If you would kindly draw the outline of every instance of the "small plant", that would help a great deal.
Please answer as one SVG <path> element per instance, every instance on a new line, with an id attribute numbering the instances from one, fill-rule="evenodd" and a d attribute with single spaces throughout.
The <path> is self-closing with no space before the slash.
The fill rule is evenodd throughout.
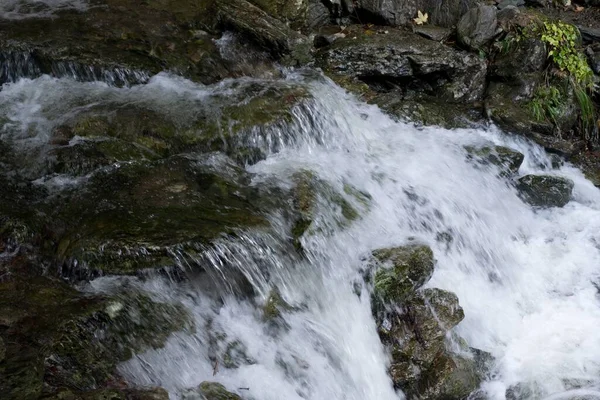
<path id="1" fill-rule="evenodd" d="M 589 89 L 593 89 L 593 72 L 589 66 L 585 57 L 579 46 L 580 37 L 579 32 L 575 26 L 561 21 L 552 22 L 546 21 L 540 26 L 541 32 L 541 40 L 546 43 L 549 48 L 549 55 L 554 63 L 560 70 L 568 73 L 576 83 L 584 88 Z"/>
<path id="2" fill-rule="evenodd" d="M 557 121 L 563 101 L 561 92 L 556 86 L 543 86 L 538 88 L 534 96 L 529 105 L 534 118 L 539 121 L 550 121 L 556 125 Z"/>

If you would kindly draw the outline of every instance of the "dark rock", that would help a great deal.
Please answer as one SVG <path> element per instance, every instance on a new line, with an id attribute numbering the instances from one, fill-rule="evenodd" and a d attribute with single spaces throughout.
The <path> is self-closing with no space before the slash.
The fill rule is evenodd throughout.
<path id="1" fill-rule="evenodd" d="M 331 16 L 328 8 L 324 4 L 321 0 L 309 0 L 308 5 L 306 26 L 309 31 L 315 30 L 315 29 L 328 24 L 331 22 Z"/>
<path id="2" fill-rule="evenodd" d="M 346 35 L 343 33 L 336 33 L 332 34 L 320 34 L 315 36 L 314 43 L 315 47 L 318 48 L 330 45 L 337 40 L 340 39 L 344 38 Z"/>
<path id="3" fill-rule="evenodd" d="M 503 10 L 512 7 L 519 7 L 525 5 L 525 0 L 502 0 L 497 4 L 498 9 Z"/>
<path id="4" fill-rule="evenodd" d="M 528 175 L 519 179 L 517 183 L 517 188 L 522 199 L 529 204 L 538 207 L 562 207 L 567 204 L 570 200 L 574 184 L 570 179 L 555 176 L 545 175 Z"/>
<path id="5" fill-rule="evenodd" d="M 102 389 L 86 392 L 82 392 L 67 390 L 62 390 L 48 397 L 42 398 L 45 400 L 169 400 L 168 392 L 161 388 L 154 389 Z"/>
<path id="6" fill-rule="evenodd" d="M 305 64 L 311 60 L 310 47 L 310 41 L 305 37 L 292 30 L 280 20 L 274 18 L 256 6 L 245 0 L 224 0 L 218 2 L 218 16 L 220 23 L 251 39 L 258 45 L 278 58 L 285 57 L 292 64 Z"/>
<path id="7" fill-rule="evenodd" d="M 346 38 L 337 40 L 334 44 L 320 51 L 320 61 L 323 68 L 333 75 L 339 75 L 361 79 L 375 89 L 403 88 L 401 90 L 418 90 L 447 100 L 468 102 L 480 99 L 483 93 L 486 70 L 486 63 L 475 55 L 453 49 L 442 44 L 422 38 L 418 35 L 391 29 L 388 34 L 377 35 L 349 34 Z"/>
<path id="8" fill-rule="evenodd" d="M 456 25 L 462 15 L 470 8 L 476 5 L 478 1 L 472 0 L 395 0 L 383 2 L 376 0 L 358 0 L 355 6 L 356 12 L 364 18 L 367 18 L 376 23 L 382 23 L 388 25 L 404 25 L 412 22 L 412 19 L 416 17 L 419 10 L 429 15 L 429 23 L 440 26 L 449 27 Z"/>
<path id="9" fill-rule="evenodd" d="M 419 126 L 440 126 L 449 129 L 478 127 L 485 122 L 479 105 L 475 104 L 453 104 L 438 98 L 428 96 L 417 99 L 405 99 L 396 92 L 390 92 L 377 95 L 369 99 L 369 103 L 377 104 L 381 109 L 396 118 L 402 121 L 411 122 Z"/>
<path id="10" fill-rule="evenodd" d="M 430 279 L 434 269 L 435 262 L 432 251 L 428 246 L 416 244 L 407 246 L 383 249 L 373 251 L 373 256 L 377 263 L 381 265 L 375 272 L 374 279 L 374 295 L 379 298 L 385 303 L 392 303 L 397 304 L 401 303 L 405 300 Z"/>
<path id="11" fill-rule="evenodd" d="M 520 10 L 516 7 L 511 5 L 509 5 L 499 10 L 497 14 L 497 18 L 499 26 L 506 30 L 507 26 L 520 14 Z"/>
<path id="12" fill-rule="evenodd" d="M 541 40 L 534 38 L 524 38 L 510 48 L 496 57 L 490 69 L 490 75 L 494 78 L 501 78 L 502 80 L 517 79 L 523 75 L 542 71 L 547 63 L 547 51 L 544 44 Z M 540 80 L 534 77 L 519 80 L 521 85 L 528 85 L 528 81 L 536 81 Z M 510 40 L 511 36 L 507 38 Z"/>
<path id="13" fill-rule="evenodd" d="M 551 5 L 552 5 L 551 0 L 525 0 L 525 4 L 528 6 L 533 7 L 547 7 Z"/>
<path id="14" fill-rule="evenodd" d="M 286 23 L 294 30 L 297 30 L 305 26 L 309 4 L 309 0 L 250 0 L 250 2 L 269 14 L 269 15 Z"/>
<path id="15" fill-rule="evenodd" d="M 64 194 L 70 201 L 59 200 L 54 213 L 54 228 L 59 238 L 55 256 L 60 260 L 64 260 L 63 273 L 74 277 L 88 268 L 106 273 L 130 274 L 145 268 L 158 268 L 175 265 L 171 253 L 172 247 L 188 243 L 207 243 L 226 234 L 232 234 L 238 229 L 269 226 L 260 211 L 261 207 L 257 190 L 248 187 L 249 177 L 238 167 L 222 158 L 179 156 L 155 162 L 138 162 L 104 170 L 94 175 L 85 186 Z"/>
<path id="16" fill-rule="evenodd" d="M 239 395 L 229 392 L 223 385 L 213 382 L 202 382 L 196 389 L 185 392 L 182 397 L 183 400 L 243 400 Z"/>
<path id="17" fill-rule="evenodd" d="M 209 32 L 213 23 L 212 0 L 202 0 L 192 3 L 182 0 L 166 2 L 140 3 L 134 0 L 106 0 L 103 7 L 91 7 L 84 13 L 64 12 L 47 19 L 30 18 L 15 20 L 0 19 L 0 61 L 4 65 L 0 70 L 0 83 L 22 77 L 33 77 L 45 74 L 74 77 L 80 80 L 103 80 L 116 85 L 122 85 L 145 82 L 150 75 L 169 69 L 203 83 L 212 83 L 230 75 L 213 41 L 214 36 L 196 37 L 184 25 L 206 26 Z"/>
<path id="18" fill-rule="evenodd" d="M 412 31 L 428 39 L 440 42 L 447 40 L 452 33 L 452 29 L 430 25 L 415 25 Z"/>
<path id="19" fill-rule="evenodd" d="M 5 346 L 4 359 L 0 364 L 0 389 L 4 400 L 38 399 L 42 393 L 52 393 L 61 388 L 72 392 L 76 398 L 96 399 L 95 393 L 81 393 L 103 387 L 110 381 L 121 380 L 116 369 L 117 364 L 130 358 L 137 352 L 162 346 L 170 333 L 183 329 L 193 329 L 188 315 L 180 306 L 154 302 L 145 296 L 133 291 L 101 297 L 80 293 L 62 282 L 36 275 L 23 259 L 17 258 L 6 264 L 6 259 L 1 262 L 10 270 L 10 277 L 0 282 L 0 335 Z"/>
<path id="20" fill-rule="evenodd" d="M 589 64 L 591 68 L 595 74 L 600 74 L 600 46 L 596 49 L 595 50 L 592 46 L 588 46 L 585 51 L 586 55 L 587 55 Z"/>
<path id="21" fill-rule="evenodd" d="M 417 390 L 412 393 L 419 395 L 419 398 L 426 399 L 465 399 L 480 386 L 482 379 L 473 359 L 456 355 L 441 354 L 433 363 L 421 376 L 416 386 Z"/>
<path id="22" fill-rule="evenodd" d="M 507 177 L 517 173 L 524 159 L 524 154 L 503 146 L 499 146 L 475 148 L 469 146 L 466 149 L 470 157 L 476 157 L 478 161 L 484 164 L 493 164 L 501 169 L 500 175 Z"/>
<path id="23" fill-rule="evenodd" d="M 472 50 L 478 50 L 488 45 L 496 34 L 498 24 L 496 14 L 496 10 L 494 7 L 481 5 L 468 11 L 461 19 L 457 27 L 457 36 L 460 43 Z"/>
<path id="24" fill-rule="evenodd" d="M 600 42 L 600 28 L 592 28 L 581 26 L 577 26 L 581 34 L 582 39 L 584 44 L 591 44 Z"/>

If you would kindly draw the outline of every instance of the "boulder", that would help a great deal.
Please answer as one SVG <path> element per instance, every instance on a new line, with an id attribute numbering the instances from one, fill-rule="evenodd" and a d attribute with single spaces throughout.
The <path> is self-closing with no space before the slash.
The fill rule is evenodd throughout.
<path id="1" fill-rule="evenodd" d="M 470 49 L 475 51 L 485 47 L 492 41 L 496 34 L 498 24 L 495 7 L 481 5 L 468 11 L 461 19 L 457 27 L 457 36 L 460 43 Z"/>
<path id="2" fill-rule="evenodd" d="M 196 389 L 185 392 L 182 397 L 183 400 L 242 400 L 242 398 L 238 395 L 230 392 L 221 384 L 214 382 L 202 382 Z"/>
<path id="3" fill-rule="evenodd" d="M 132 357 L 135 353 L 162 346 L 172 332 L 186 329 L 193 330 L 193 325 L 187 313 L 178 305 L 158 303 L 135 291 L 116 293 L 109 296 L 92 296 L 78 292 L 63 282 L 36 275 L 32 272 L 37 268 L 18 257 L 9 261 L 2 259 L 0 267 L 10 269 L 10 277 L 0 282 L 0 336 L 4 345 L 4 360 L 0 364 L 0 390 L 6 400 L 37 399 L 42 393 L 52 395 L 58 391 L 66 394 L 71 393 L 73 397 L 56 397 L 62 399 L 97 399 L 95 390 L 121 379 L 116 369 L 118 364 Z M 132 394 L 125 390 L 118 390 L 118 396 Z M 116 397 L 116 399 L 129 399 L 140 397 Z M 163 390 L 156 390 L 157 394 L 164 394 Z M 159 395 L 156 399 L 165 399 Z"/>
<path id="4" fill-rule="evenodd" d="M 270 201 L 267 195 L 262 203 L 258 189 L 249 187 L 249 176 L 240 168 L 221 156 L 178 156 L 154 162 L 144 161 L 119 166 L 100 171 L 92 176 L 83 187 L 64 192 L 56 204 L 51 204 L 53 221 L 52 229 L 58 242 L 55 257 L 62 262 L 62 271 L 65 276 L 82 279 L 88 274 L 108 273 L 131 274 L 141 269 L 167 267 L 175 265 L 173 250 L 187 248 L 191 251 L 200 244 L 208 244 L 213 240 L 241 229 L 267 227 L 268 223 L 260 211 Z"/>
<path id="5" fill-rule="evenodd" d="M 90 7 L 84 13 L 76 12 L 57 13 L 53 18 L 0 19 L 0 63 L 4 64 L 0 71 L 0 84 L 21 77 L 33 78 L 42 74 L 71 77 L 86 81 L 102 80 L 118 86 L 146 82 L 151 75 L 167 69 L 172 70 L 202 83 L 211 83 L 230 76 L 228 65 L 222 58 L 213 40 L 219 36 L 208 33 L 201 37 L 186 27 L 193 25 L 210 31 L 214 24 L 213 0 L 154 2 L 141 3 L 134 0 L 107 0 L 102 7 Z"/>
<path id="6" fill-rule="evenodd" d="M 475 55 L 467 53 L 421 37 L 416 34 L 390 29 L 387 34 L 368 35 L 360 31 L 351 31 L 346 38 L 340 39 L 331 45 L 320 50 L 320 64 L 326 72 L 334 76 L 343 76 L 360 79 L 376 90 L 386 91 L 392 88 L 399 88 L 404 92 L 412 92 L 428 94 L 451 101 L 470 102 L 482 98 L 486 72 L 486 63 Z"/>
<path id="7" fill-rule="evenodd" d="M 499 10 L 503 10 L 512 7 L 519 7 L 525 5 L 525 0 L 501 0 L 500 2 L 499 0 L 497 7 Z"/>
<path id="8" fill-rule="evenodd" d="M 591 68 L 595 74 L 600 75 L 600 44 L 599 44 L 595 46 L 589 46 L 587 47 L 585 52 L 588 58 L 588 61 Z"/>
<path id="9" fill-rule="evenodd" d="M 412 244 L 406 246 L 374 250 L 372 253 L 377 270 L 375 271 L 373 280 L 374 286 L 374 295 L 385 303 L 401 304 L 430 279 L 433 273 L 435 262 L 432 250 L 428 246 L 419 244 Z"/>
<path id="10" fill-rule="evenodd" d="M 159 388 L 153 389 L 102 389 L 86 392 L 82 392 L 67 390 L 62 390 L 48 397 L 44 397 L 44 400 L 169 400 L 169 396 L 166 390 Z"/>
<path id="11" fill-rule="evenodd" d="M 470 8 L 477 4 L 477 0 L 393 0 L 384 2 L 377 0 L 359 0 L 354 4 L 355 12 L 359 15 L 362 20 L 368 20 L 372 22 L 388 25 L 405 25 L 412 22 L 412 19 L 416 17 L 419 10 L 429 15 L 429 23 L 445 27 L 450 27 L 455 26 L 465 12 Z"/>
<path id="12" fill-rule="evenodd" d="M 307 15 L 306 24 L 306 28 L 308 31 L 312 31 L 320 27 L 331 23 L 331 16 L 329 10 L 321 0 L 309 0 L 308 3 Z"/>
<path id="13" fill-rule="evenodd" d="M 592 44 L 600 42 L 600 28 L 594 28 L 581 26 L 577 26 L 581 34 L 582 39 L 584 44 Z"/>
<path id="14" fill-rule="evenodd" d="M 401 313 L 389 317 L 390 330 L 380 325 L 379 332 L 383 342 L 391 348 L 392 360 L 389 371 L 395 386 L 402 389 L 409 398 L 417 397 L 425 399 L 464 399 L 479 386 L 483 376 L 483 366 L 478 363 L 477 357 L 468 355 L 470 351 L 461 337 L 456 338 L 465 348 L 461 354 L 454 354 L 447 349 L 446 341 L 447 333 L 465 317 L 457 297 L 453 293 L 438 289 L 432 288 L 418 292 L 404 303 Z M 475 350 L 474 355 L 480 354 Z"/>
<path id="15" fill-rule="evenodd" d="M 274 18 L 278 19 L 287 24 L 294 30 L 304 27 L 305 25 L 310 2 L 307 0 L 250 0 L 250 2 L 264 11 Z"/>
<path id="16" fill-rule="evenodd" d="M 290 64 L 305 64 L 311 60 L 310 50 L 311 46 L 310 40 L 302 35 L 294 31 L 281 21 L 273 17 L 258 7 L 245 0 L 225 0 L 217 2 L 218 14 L 218 19 L 223 26 L 230 28 L 253 41 L 259 46 L 277 58 L 285 57 Z M 296 1 L 284 2 L 295 5 Z"/>
<path id="17" fill-rule="evenodd" d="M 545 208 L 550 207 L 562 207 L 570 201 L 574 184 L 570 179 L 556 176 L 546 175 L 527 175 L 517 180 L 517 188 L 522 199 L 527 203 L 533 206 Z"/>
<path id="18" fill-rule="evenodd" d="M 468 158 L 475 159 L 480 163 L 484 165 L 494 165 L 500 169 L 500 175 L 506 177 L 516 174 L 524 160 L 524 154 L 503 146 L 487 146 L 479 148 L 468 146 L 466 149 L 468 154 Z"/>

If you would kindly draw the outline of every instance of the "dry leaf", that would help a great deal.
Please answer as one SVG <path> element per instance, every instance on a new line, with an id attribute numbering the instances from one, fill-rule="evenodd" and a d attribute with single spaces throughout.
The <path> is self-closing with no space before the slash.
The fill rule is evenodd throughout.
<path id="1" fill-rule="evenodd" d="M 421 25 L 427 22 L 428 20 L 428 14 L 426 13 L 423 14 L 419 9 L 417 18 L 414 19 L 415 24 L 420 25 Z"/>
<path id="2" fill-rule="evenodd" d="M 574 11 L 576 12 L 580 12 L 584 10 L 584 7 L 582 6 L 575 6 L 575 7 Z"/>

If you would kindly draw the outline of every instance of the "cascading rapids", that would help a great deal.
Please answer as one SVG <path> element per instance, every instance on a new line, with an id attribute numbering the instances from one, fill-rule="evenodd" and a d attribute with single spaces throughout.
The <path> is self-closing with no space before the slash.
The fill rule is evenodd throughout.
<path id="1" fill-rule="evenodd" d="M 267 181 L 289 186 L 292 174 L 301 169 L 309 169 L 338 189 L 349 183 L 373 198 L 358 220 L 343 229 L 333 224 L 333 204 L 321 206 L 323 228 L 303 240 L 305 258 L 285 253 L 278 225 L 284 226 L 281 216 L 273 215 L 274 234 L 250 232 L 230 242 L 224 241 L 207 251 L 205 259 L 239 268 L 255 284 L 259 302 L 264 302 L 271 287 L 276 286 L 295 311 L 283 314 L 285 327 L 274 329 L 261 320 L 261 309 L 232 295 L 225 295 L 223 303 L 202 291 L 203 282 L 172 282 L 159 278 L 141 282 L 133 278 L 102 278 L 91 282 L 91 291 L 109 291 L 126 281 L 147 291 L 159 300 L 180 302 L 188 308 L 196 320 L 196 333 L 173 334 L 164 348 L 142 353 L 119 368 L 133 383 L 164 386 L 175 400 L 185 390 L 206 380 L 217 381 L 247 397 L 259 400 L 291 399 L 384 400 L 401 398 L 403 394 L 395 392 L 385 370 L 389 361 L 377 335 L 368 296 L 358 297 L 352 289 L 365 257 L 372 249 L 403 244 L 412 236 L 432 246 L 437 260 L 436 272 L 428 285 L 456 292 L 467 317 L 456 329 L 472 346 L 488 351 L 496 358 L 491 375 L 482 387 L 492 399 L 504 399 L 506 389 L 521 382 L 537 389 L 534 397 L 571 398 L 569 393 L 595 396 L 600 384 L 600 305 L 597 286 L 600 273 L 600 192 L 569 164 L 553 170 L 549 159 L 541 149 L 519 138 L 506 136 L 493 127 L 452 131 L 432 127 L 420 128 L 394 121 L 373 106 L 363 104 L 329 81 L 295 75 L 286 79 L 308 85 L 316 101 L 296 113 L 296 128 L 306 137 L 285 143 L 263 161 L 247 168 L 255 174 L 254 185 Z M 522 202 L 508 179 L 498 177 L 496 168 L 478 166 L 468 161 L 465 146 L 491 143 L 515 148 L 526 155 L 520 174 L 542 172 L 569 177 L 575 182 L 574 199 L 565 207 L 537 211 Z M 86 96 L 139 96 L 158 107 L 170 98 L 186 97 L 202 99 L 214 88 L 200 87 L 182 79 L 163 75 L 153 78 L 148 85 L 113 90 L 97 84 L 84 84 L 62 79 L 39 78 L 36 90 L 54 90 L 55 96 L 89 85 Z M 234 368 L 220 368 L 211 361 L 211 333 L 223 334 L 243 348 L 249 362 Z M 37 103 L 24 101 L 13 124 L 36 122 L 38 127 L 47 121 L 35 119 Z M 24 97 L 33 87 L 22 81 L 3 92 L 6 99 Z M 435 240 L 439 232 L 451 232 L 454 239 L 449 245 Z"/>

